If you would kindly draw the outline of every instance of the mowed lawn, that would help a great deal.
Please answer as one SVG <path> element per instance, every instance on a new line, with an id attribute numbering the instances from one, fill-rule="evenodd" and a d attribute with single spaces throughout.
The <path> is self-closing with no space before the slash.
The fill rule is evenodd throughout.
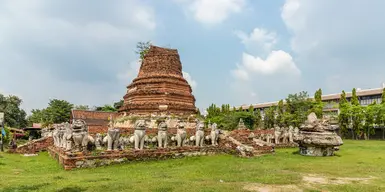
<path id="1" fill-rule="evenodd" d="M 211 191 L 247 191 L 267 189 L 294 191 L 385 191 L 385 141 L 357 141 L 345 140 L 341 150 L 333 157 L 306 157 L 296 154 L 297 149 L 278 149 L 275 154 L 252 158 L 240 158 L 229 155 L 224 155 L 197 157 L 160 161 L 140 162 L 88 169 L 81 169 L 69 171 L 64 171 L 61 166 L 46 153 L 42 153 L 34 157 L 24 157 L 20 155 L 0 153 L 0 191 L 143 191 L 180 191 L 184 192 Z"/>

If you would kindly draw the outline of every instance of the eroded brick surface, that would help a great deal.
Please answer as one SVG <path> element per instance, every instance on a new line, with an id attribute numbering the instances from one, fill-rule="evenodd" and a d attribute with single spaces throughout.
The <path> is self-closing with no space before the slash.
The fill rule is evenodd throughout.
<path id="1" fill-rule="evenodd" d="M 177 50 L 151 46 L 148 52 L 145 56 L 141 65 L 137 78 L 135 78 L 131 84 L 127 86 L 127 92 L 124 98 L 124 104 L 119 111 L 137 115 L 150 114 L 159 114 L 164 113 L 168 114 L 185 115 L 196 114 L 195 98 L 192 94 L 192 90 L 187 81 L 183 78 L 181 61 Z"/>

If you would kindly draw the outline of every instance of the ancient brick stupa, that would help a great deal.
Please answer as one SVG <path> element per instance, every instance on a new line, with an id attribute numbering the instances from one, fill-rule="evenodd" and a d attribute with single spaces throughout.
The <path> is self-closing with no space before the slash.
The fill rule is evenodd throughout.
<path id="1" fill-rule="evenodd" d="M 148 115 L 152 114 L 161 115 L 190 115 L 196 113 L 195 100 L 190 86 L 183 76 L 182 71 L 182 66 L 177 49 L 172 49 L 150 46 L 150 48 L 144 57 L 138 75 L 131 84 L 127 86 L 127 92 L 124 98 L 124 103 L 119 111 L 128 115 Z"/>

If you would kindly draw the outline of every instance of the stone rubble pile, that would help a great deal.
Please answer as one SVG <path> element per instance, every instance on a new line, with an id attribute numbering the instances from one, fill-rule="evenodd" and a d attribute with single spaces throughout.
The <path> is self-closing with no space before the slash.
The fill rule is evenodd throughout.
<path id="1" fill-rule="evenodd" d="M 341 137 L 334 131 L 339 127 L 336 125 L 331 125 L 329 119 L 325 118 L 319 120 L 315 114 L 316 113 L 311 113 L 306 121 L 300 128 L 299 134 L 293 139 L 299 146 L 299 151 L 301 155 L 312 156 L 333 156 L 335 151 L 339 150 L 339 146 L 343 144 Z"/>

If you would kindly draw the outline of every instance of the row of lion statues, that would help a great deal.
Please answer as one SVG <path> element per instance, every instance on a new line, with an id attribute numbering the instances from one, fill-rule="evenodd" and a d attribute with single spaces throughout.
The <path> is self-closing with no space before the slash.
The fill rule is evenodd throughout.
<path id="1" fill-rule="evenodd" d="M 88 127 L 85 121 L 80 119 L 76 119 L 71 123 L 63 123 L 55 126 L 52 134 L 55 146 L 61 148 L 66 151 L 86 151 L 90 145 L 99 150 L 107 149 L 107 151 L 116 150 L 122 150 L 131 145 L 136 150 L 142 150 L 147 145 L 153 145 L 159 148 L 167 148 L 170 143 L 174 143 L 177 147 L 182 147 L 188 145 L 202 147 L 206 142 L 217 147 L 219 138 L 220 131 L 217 127 L 217 123 L 208 123 L 208 128 L 211 130 L 209 135 L 205 136 L 204 127 L 204 123 L 196 119 L 196 130 L 195 135 L 188 137 L 185 127 L 185 122 L 179 119 L 176 126 L 177 130 L 176 135 L 172 135 L 167 132 L 168 127 L 164 120 L 158 123 L 158 131 L 157 135 L 151 137 L 146 134 L 147 125 L 145 120 L 140 119 L 135 121 L 134 128 L 135 129 L 133 135 L 127 136 L 122 136 L 119 128 L 114 127 L 113 121 L 111 120 L 108 125 L 108 129 L 105 135 L 98 133 L 93 137 L 88 134 Z"/>

